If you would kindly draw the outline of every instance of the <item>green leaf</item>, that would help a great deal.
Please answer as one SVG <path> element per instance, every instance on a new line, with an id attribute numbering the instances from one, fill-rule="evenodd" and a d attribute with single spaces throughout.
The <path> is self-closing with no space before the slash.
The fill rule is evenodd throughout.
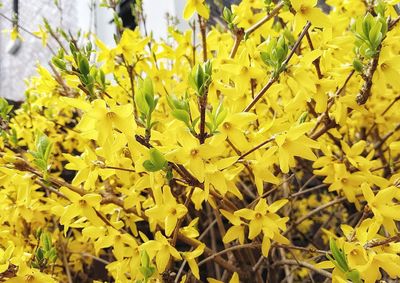
<path id="1" fill-rule="evenodd" d="M 55 248 L 54 247 L 52 248 L 51 249 L 48 255 L 48 258 L 50 262 L 55 262 L 57 258 L 57 253 Z"/>
<path id="2" fill-rule="evenodd" d="M 161 167 L 162 169 L 165 165 L 166 167 L 167 162 L 162 153 L 156 149 L 154 148 L 152 148 L 148 151 L 150 151 L 150 161 L 154 164 Z"/>
<path id="3" fill-rule="evenodd" d="M 50 251 L 52 247 L 52 243 L 51 236 L 49 233 L 43 233 L 41 238 L 43 245 L 45 251 Z"/>
<path id="4" fill-rule="evenodd" d="M 354 67 L 355 71 L 360 72 L 362 72 L 364 67 L 363 62 L 362 64 L 361 60 L 357 59 L 354 59 L 353 62 L 353 69 Z"/>
<path id="5" fill-rule="evenodd" d="M 141 265 L 144 267 L 148 267 L 150 262 L 150 259 L 146 251 L 142 251 L 141 254 Z"/>
<path id="6" fill-rule="evenodd" d="M 35 254 L 36 259 L 40 262 L 43 261 L 44 257 L 44 252 L 42 248 L 40 246 L 36 251 L 36 256 Z"/>
<path id="7" fill-rule="evenodd" d="M 344 252 L 338 248 L 334 239 L 332 238 L 330 238 L 330 243 L 329 241 L 330 249 L 331 251 L 333 256 L 340 268 L 343 272 L 347 272 L 349 270 L 345 255 L 344 256 Z"/>
<path id="8" fill-rule="evenodd" d="M 60 69 L 65 71 L 66 69 L 66 63 L 64 61 L 57 57 L 53 57 L 52 59 L 52 63 L 57 67 Z"/>
<path id="9" fill-rule="evenodd" d="M 170 181 L 173 179 L 173 173 L 171 168 L 168 168 L 167 172 L 166 173 L 166 178 L 169 182 Z"/>
<path id="10" fill-rule="evenodd" d="M 360 278 L 360 273 L 356 270 L 354 269 L 345 273 L 346 279 L 350 280 L 353 283 L 362 283 L 361 276 Z"/>
<path id="11" fill-rule="evenodd" d="M 3 120 L 8 120 L 8 115 L 11 110 L 12 110 L 13 106 L 8 104 L 7 100 L 1 97 L 0 98 L 0 115 Z"/>
<path id="12" fill-rule="evenodd" d="M 229 8 L 225 7 L 224 6 L 223 13 L 223 19 L 229 24 L 231 24 L 233 19 L 233 15 L 231 10 Z"/>
<path id="13" fill-rule="evenodd" d="M 154 172 L 161 170 L 160 168 L 159 168 L 155 165 L 149 160 L 145 160 L 142 165 L 143 165 L 143 167 L 147 170 L 145 171 Z"/>
<path id="14" fill-rule="evenodd" d="M 90 68 L 89 63 L 87 58 L 80 53 L 78 55 L 78 67 L 81 73 L 85 76 L 87 76 L 89 74 Z"/>
<path id="15" fill-rule="evenodd" d="M 378 15 L 383 17 L 385 14 L 387 7 L 386 8 L 386 3 L 384 1 L 378 0 L 374 8 L 375 11 Z"/>
<path id="16" fill-rule="evenodd" d="M 266 42 L 266 47 L 264 51 L 260 52 L 261 58 L 266 65 L 270 66 L 273 70 L 273 76 L 277 76 L 281 72 L 283 71 L 285 67 L 283 63 L 287 57 L 288 49 L 288 44 L 286 43 L 285 36 L 281 35 L 278 39 L 274 38 L 268 38 Z"/>
<path id="17" fill-rule="evenodd" d="M 171 95 L 167 96 L 167 101 L 171 109 L 173 110 L 175 109 L 186 110 L 188 105 L 187 101 L 178 99 L 176 96 L 169 96 Z"/>
<path id="18" fill-rule="evenodd" d="M 306 121 L 308 117 L 308 112 L 306 111 L 307 112 L 303 112 L 299 118 L 299 124 L 301 124 L 305 122 L 306 122 Z"/>
<path id="19" fill-rule="evenodd" d="M 189 113 L 188 113 L 184 110 L 176 109 L 171 112 L 172 116 L 179 120 L 183 122 L 189 127 L 190 127 L 190 118 Z"/>
<path id="20" fill-rule="evenodd" d="M 212 64 L 210 60 L 207 60 L 204 64 L 203 69 L 204 67 L 204 74 L 206 79 L 209 79 L 212 75 Z"/>
<path id="21" fill-rule="evenodd" d="M 204 80 L 204 72 L 200 65 L 197 65 L 196 69 L 195 67 L 195 72 L 194 77 L 197 88 L 199 89 L 203 86 Z"/>
<path id="22" fill-rule="evenodd" d="M 36 147 L 36 151 L 30 151 L 30 152 L 34 158 L 34 162 L 39 169 L 44 173 L 47 173 L 49 160 L 50 155 L 52 147 L 52 144 L 46 135 L 40 132 L 38 132 L 36 137 L 36 141 L 35 143 Z"/>
<path id="23" fill-rule="evenodd" d="M 139 111 L 147 118 L 150 109 L 148 105 L 145 97 L 145 93 L 141 91 L 139 91 L 135 96 L 135 103 L 138 108 Z"/>
<path id="24" fill-rule="evenodd" d="M 35 232 L 35 237 L 38 241 L 40 239 L 43 231 L 41 227 L 39 227 Z"/>
<path id="25" fill-rule="evenodd" d="M 368 37 L 370 41 L 371 45 L 374 49 L 376 49 L 380 43 L 382 36 L 381 31 L 382 25 L 380 22 L 376 22 L 369 32 Z"/>
<path id="26" fill-rule="evenodd" d="M 149 157 L 150 159 L 143 162 L 143 166 L 147 171 L 151 172 L 155 172 L 163 169 L 167 166 L 168 162 L 167 161 L 164 157 L 163 154 L 156 149 L 155 148 L 151 148 L 149 151 Z"/>

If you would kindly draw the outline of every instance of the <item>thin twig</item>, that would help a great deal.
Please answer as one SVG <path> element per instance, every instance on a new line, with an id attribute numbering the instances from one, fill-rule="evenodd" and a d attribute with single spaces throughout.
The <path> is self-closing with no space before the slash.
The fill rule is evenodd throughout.
<path id="1" fill-rule="evenodd" d="M 302 267 L 304 267 L 324 276 L 327 278 L 332 279 L 332 274 L 324 270 L 316 268 L 311 264 L 303 261 L 289 260 L 281 260 L 279 261 L 274 263 L 274 265 L 298 265 Z"/>
<path id="2" fill-rule="evenodd" d="M 300 218 L 286 230 L 283 234 L 283 235 L 287 235 L 289 231 L 290 231 L 297 226 L 307 219 L 325 209 L 343 201 L 346 200 L 346 197 L 340 197 L 342 198 L 338 198 L 330 202 L 320 206 L 311 211 L 302 217 Z"/>
<path id="3" fill-rule="evenodd" d="M 267 83 L 260 91 L 250 103 L 251 104 L 247 105 L 243 112 L 247 112 L 251 110 L 255 104 L 259 101 L 271 86 L 279 79 L 279 75 L 275 76 L 271 76 L 271 77 Z M 282 64 L 282 66 L 287 66 L 288 63 L 293 56 L 300 45 L 301 42 L 307 32 L 311 26 L 311 22 L 307 22 L 294 45 L 289 54 L 286 58 Z"/>
<path id="4" fill-rule="evenodd" d="M 279 2 L 272 11 L 252 26 L 245 31 L 242 29 L 236 28 L 235 31 L 235 39 L 234 44 L 231 50 L 229 58 L 233 59 L 234 58 L 237 52 L 239 46 L 241 42 L 244 38 L 249 36 L 255 31 L 271 19 L 277 15 L 280 10 L 284 5 L 284 2 Z"/>
<path id="5" fill-rule="evenodd" d="M 251 34 L 267 22 L 275 16 L 276 16 L 281 9 L 284 5 L 284 4 L 283 0 L 282 2 L 279 2 L 272 11 L 256 23 L 245 31 L 246 36 L 248 36 Z"/>

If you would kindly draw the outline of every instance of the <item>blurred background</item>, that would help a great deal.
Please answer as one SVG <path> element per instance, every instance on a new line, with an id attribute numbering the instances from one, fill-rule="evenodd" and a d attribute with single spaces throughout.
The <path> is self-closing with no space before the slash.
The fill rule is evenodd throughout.
<path id="1" fill-rule="evenodd" d="M 34 74 L 38 62 L 46 66 L 52 54 L 50 50 L 42 45 L 42 41 L 34 34 L 43 24 L 44 17 L 54 29 L 60 27 L 74 35 L 80 30 L 84 32 L 93 32 L 104 42 L 110 46 L 114 45 L 113 35 L 116 31 L 112 11 L 101 6 L 101 1 L 91 0 L 37 0 L 33 1 L 11 0 L 0 0 L 3 4 L 0 8 L 0 30 L 4 32 L 0 33 L 0 95 L 10 100 L 19 101 L 24 100 L 24 91 L 26 87 L 24 79 Z M 179 21 L 178 28 L 182 30 L 186 28 L 188 24 L 181 20 L 182 13 L 186 0 L 144 0 L 143 5 L 144 14 L 147 15 L 146 22 L 147 29 L 152 32 L 155 38 L 165 38 L 167 34 L 167 17 L 175 17 Z M 125 27 L 135 28 L 136 22 L 131 10 L 131 4 L 135 5 L 136 0 L 121 0 L 118 5 L 117 9 Z M 23 40 L 12 40 L 8 32 L 16 25 Z M 53 39 L 49 38 L 50 46 L 56 47 L 56 44 L 52 43 Z"/>
<path id="2" fill-rule="evenodd" d="M 117 31 L 113 19 L 113 11 L 100 6 L 103 1 L 111 1 L 118 2 L 117 9 L 124 26 L 134 29 L 137 22 L 131 10 L 132 5 L 136 5 L 136 0 L 37 0 L 33 1 L 11 0 L 0 0 L 2 4 L 0 8 L 0 31 L 4 31 L 0 36 L 0 96 L 15 101 L 20 101 L 24 99 L 24 93 L 26 86 L 24 79 L 34 74 L 38 63 L 48 67 L 47 63 L 52 57 L 50 49 L 43 46 L 42 41 L 35 33 L 41 26 L 44 31 L 43 22 L 44 17 L 54 29 L 59 27 L 75 36 L 79 29 L 84 33 L 93 32 L 108 46 L 114 46 L 113 34 Z M 154 38 L 167 38 L 167 23 L 172 21 L 178 29 L 183 31 L 189 27 L 188 23 L 182 20 L 182 15 L 186 0 L 143 0 L 143 10 L 146 20 L 147 31 L 153 34 Z M 207 0 L 211 10 L 210 22 L 224 24 L 220 17 L 223 7 L 240 2 L 240 0 Z M 13 27 L 17 27 L 22 39 L 11 40 L 9 32 Z M 57 52 L 57 45 L 51 37 L 48 44 Z M 327 11 L 324 1 L 318 1 L 320 5 Z"/>

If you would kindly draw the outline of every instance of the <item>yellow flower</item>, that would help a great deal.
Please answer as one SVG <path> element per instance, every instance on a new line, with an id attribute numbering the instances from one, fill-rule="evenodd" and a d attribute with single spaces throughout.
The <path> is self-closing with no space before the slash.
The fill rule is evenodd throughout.
<path id="1" fill-rule="evenodd" d="M 315 141 L 305 136 L 304 134 L 313 128 L 313 123 L 302 123 L 304 124 L 297 125 L 293 127 L 286 132 L 276 136 L 275 141 L 279 148 L 278 153 L 280 167 L 283 173 L 289 173 L 289 166 L 293 166 L 295 163 L 295 156 L 301 157 L 310 160 L 316 160 L 317 158 L 310 148 L 319 148 L 319 144 Z"/>
<path id="2" fill-rule="evenodd" d="M 137 56 L 144 51 L 145 47 L 149 43 L 149 38 L 141 38 L 139 30 L 132 31 L 131 29 L 125 29 L 121 37 L 121 39 L 117 46 L 115 50 L 116 54 L 120 54 L 123 55 L 128 64 L 132 65 L 136 56 Z"/>
<path id="3" fill-rule="evenodd" d="M 256 184 L 258 195 L 262 195 L 264 191 L 264 182 L 266 182 L 274 184 L 278 184 L 281 180 L 273 174 L 271 168 L 274 163 L 275 163 L 277 158 L 274 155 L 278 148 L 275 146 L 271 146 L 273 147 L 268 148 L 264 153 L 251 162 L 251 166 L 252 166 L 255 179 L 255 186 Z"/>
<path id="4" fill-rule="evenodd" d="M 329 19 L 319 8 L 315 8 L 316 4 L 317 4 L 317 0 L 292 0 L 291 3 L 296 13 L 294 20 L 294 33 L 297 34 L 309 20 L 314 26 L 321 27 L 326 27 L 330 24 Z"/>
<path id="5" fill-rule="evenodd" d="M 387 49 L 383 49 L 381 53 L 380 59 L 377 68 L 376 76 L 374 76 L 374 82 L 380 87 L 385 88 L 386 84 L 393 86 L 396 90 L 400 90 L 400 80 L 398 79 L 400 75 L 399 69 L 400 67 L 400 56 L 393 56 Z"/>
<path id="6" fill-rule="evenodd" d="M 198 217 L 194 219 L 188 224 L 190 225 L 180 228 L 180 230 L 179 231 L 184 235 L 190 238 L 196 238 L 199 236 L 199 232 L 198 231 L 197 226 L 199 219 Z"/>
<path id="7" fill-rule="evenodd" d="M 98 217 L 97 212 L 100 208 L 100 203 L 102 199 L 101 195 L 91 193 L 86 195 L 82 196 L 77 193 L 72 191 L 65 187 L 61 187 L 60 192 L 64 194 L 72 203 L 65 207 L 62 215 L 60 219 L 60 224 L 64 225 L 64 233 L 66 233 L 73 219 L 78 216 L 84 216 L 89 220 L 91 224 L 97 226 L 101 226 L 105 223 Z"/>
<path id="8" fill-rule="evenodd" d="M 156 219 L 164 223 L 166 236 L 170 236 L 174 230 L 179 219 L 185 216 L 187 212 L 187 208 L 182 204 L 178 204 L 175 198 L 172 194 L 169 186 L 164 186 L 161 197 L 160 193 L 160 189 L 153 190 L 155 197 L 157 205 L 145 211 L 145 214 L 149 217 Z"/>
<path id="9" fill-rule="evenodd" d="M 221 209 L 220 210 L 221 214 L 226 218 L 228 219 L 231 224 L 233 224 L 226 232 L 223 238 L 223 243 L 228 243 L 234 240 L 238 239 L 239 243 L 242 244 L 244 243 L 245 231 L 245 223 L 241 220 L 239 216 L 234 215 L 225 210 Z"/>
<path id="10" fill-rule="evenodd" d="M 399 195 L 399 188 L 393 186 L 381 190 L 375 195 L 367 183 L 363 183 L 361 186 L 363 194 L 378 223 L 382 223 L 386 230 L 390 235 L 394 235 L 397 231 L 396 225 L 394 220 L 399 221 L 400 219 L 400 215 L 396 212 L 400 210 L 400 205 L 395 205 L 394 199 L 398 199 Z"/>
<path id="11" fill-rule="evenodd" d="M 98 159 L 97 155 L 87 146 L 81 156 L 73 156 L 69 154 L 64 154 L 64 156 L 69 162 L 65 167 L 66 169 L 78 171 L 73 180 L 71 185 L 77 186 L 84 182 L 84 190 L 92 190 L 96 187 L 96 183 L 99 175 L 106 179 L 113 174 L 114 170 L 106 169 L 101 169 L 96 163 Z"/>
<path id="12" fill-rule="evenodd" d="M 284 224 L 288 221 L 287 217 L 282 218 L 275 213 L 289 201 L 286 199 L 282 199 L 275 202 L 270 205 L 267 204 L 266 199 L 261 198 L 255 207 L 254 210 L 246 208 L 241 209 L 234 212 L 234 215 L 250 220 L 249 227 L 249 231 L 248 238 L 251 240 L 258 236 L 262 231 L 264 235 L 262 245 L 262 252 L 264 256 L 268 256 L 269 251 L 271 243 L 270 239 L 283 243 L 288 244 L 289 242 L 285 237 L 280 234 L 280 230 L 286 230 L 286 225 Z"/>
<path id="13" fill-rule="evenodd" d="M 205 161 L 213 157 L 218 155 L 218 148 L 206 143 L 204 144 L 200 144 L 199 140 L 191 135 L 188 131 L 184 130 L 185 131 L 180 131 L 177 137 L 180 147 L 172 151 L 166 155 L 167 160 L 181 164 L 185 165 L 197 179 L 201 182 L 203 182 L 205 177 L 206 172 L 205 167 Z"/>
<path id="14" fill-rule="evenodd" d="M 8 244 L 7 248 L 5 250 L 1 248 L 0 249 L 0 274 L 5 272 L 8 268 L 9 266 L 9 262 L 13 253 L 15 247 L 13 242 L 9 241 Z"/>
<path id="15" fill-rule="evenodd" d="M 121 106 L 117 106 L 107 107 L 106 103 L 102 100 L 95 100 L 92 105 L 93 105 L 93 110 L 85 115 L 87 115 L 94 120 L 95 128 L 97 132 L 99 142 L 102 146 L 107 141 L 108 141 L 112 134 L 113 127 L 117 128 L 127 135 L 133 135 L 133 131 L 136 125 L 134 121 L 132 113 L 133 113 L 132 105 L 128 104 Z"/>
<path id="16" fill-rule="evenodd" d="M 34 32 L 33 33 L 39 37 L 41 38 L 43 47 L 46 47 L 48 38 L 48 34 L 46 30 L 41 26 L 39 26 L 39 30 Z"/>
<path id="17" fill-rule="evenodd" d="M 234 114 L 228 114 L 225 120 L 220 127 L 220 131 L 224 136 L 225 138 L 229 138 L 229 141 L 233 143 L 234 146 L 240 150 L 247 150 L 250 146 L 242 130 L 244 128 L 249 125 L 250 122 L 256 120 L 257 116 L 253 113 L 236 113 Z"/>
<path id="18" fill-rule="evenodd" d="M 6 280 L 5 283 L 44 283 L 42 282 L 51 283 L 56 283 L 58 282 L 51 277 L 51 276 L 36 269 L 28 269 L 24 271 L 26 272 L 18 272 L 22 274 L 19 274 L 15 277 Z"/>
<path id="19" fill-rule="evenodd" d="M 183 16 L 185 20 L 187 20 L 191 18 L 196 11 L 200 16 L 201 16 L 206 19 L 210 18 L 209 17 L 209 11 L 205 4 L 204 5 L 204 0 L 187 0 L 184 10 L 184 12 Z"/>
<path id="20" fill-rule="evenodd" d="M 126 233 L 122 234 L 112 228 L 108 228 L 108 235 L 96 235 L 100 237 L 98 237 L 94 244 L 97 255 L 100 250 L 105 248 L 112 247 L 113 249 L 113 253 L 117 260 L 122 260 L 127 257 L 139 258 L 140 256 L 139 247 L 135 239 L 131 235 Z M 93 228 L 99 228 L 97 227 L 90 227 Z M 93 233 L 92 236 L 96 236 Z"/>
<path id="21" fill-rule="evenodd" d="M 157 269 L 159 273 L 162 273 L 165 269 L 169 261 L 171 256 L 178 260 L 182 259 L 178 251 L 169 243 L 168 239 L 163 236 L 159 230 L 155 235 L 155 240 L 151 240 L 146 242 L 140 246 L 142 250 L 145 250 L 148 254 L 150 258 L 153 258 L 155 253 Z"/>
<path id="22" fill-rule="evenodd" d="M 346 165 L 342 163 L 334 163 L 334 175 L 335 181 L 329 186 L 329 191 L 339 191 L 343 192 L 346 197 L 350 202 L 358 204 L 358 202 L 355 196 L 358 191 L 361 184 L 365 179 L 363 175 L 357 172 L 355 173 L 351 173 L 346 169 Z"/>
<path id="23" fill-rule="evenodd" d="M 107 74 L 113 72 L 117 66 L 116 67 L 115 61 L 115 57 L 116 59 L 117 52 L 116 48 L 112 48 L 112 49 L 105 45 L 100 39 L 96 38 L 96 44 L 100 50 L 96 51 L 98 52 L 98 61 L 102 62 L 106 62 L 102 66 L 102 70 Z"/>
<path id="24" fill-rule="evenodd" d="M 81 131 L 85 138 L 97 140 L 101 146 L 107 145 L 109 146 L 112 142 L 112 138 L 114 129 L 119 130 L 127 136 L 132 137 L 137 126 L 133 116 L 133 109 L 132 104 L 118 105 L 107 105 L 105 101 L 101 99 L 96 99 L 91 104 L 81 99 L 71 98 L 64 97 L 62 101 L 73 107 L 83 110 L 85 114 L 83 115 L 76 128 Z"/>
<path id="25" fill-rule="evenodd" d="M 184 252 L 183 255 L 184 259 L 188 262 L 190 268 L 194 276 L 198 279 L 200 278 L 199 273 L 199 268 L 195 260 L 195 258 L 199 257 L 204 251 L 205 245 L 206 244 L 200 244 L 200 245 L 196 247 L 193 251 L 189 252 Z"/>

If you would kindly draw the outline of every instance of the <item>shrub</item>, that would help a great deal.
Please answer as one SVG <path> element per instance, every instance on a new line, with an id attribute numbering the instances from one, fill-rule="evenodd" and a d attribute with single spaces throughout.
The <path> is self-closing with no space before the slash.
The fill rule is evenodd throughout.
<path id="1" fill-rule="evenodd" d="M 46 26 L 49 36 L 59 38 L 60 50 L 51 60 L 50 68 L 38 66 L 38 76 L 29 79 L 25 102 L 20 109 L 12 110 L 5 100 L 0 101 L 1 132 L 0 203 L 2 214 L 0 218 L 0 278 L 6 282 L 175 282 L 266 282 L 323 282 L 326 278 L 338 282 L 372 282 L 400 277 L 399 235 L 398 231 L 400 190 L 399 185 L 400 113 L 396 111 L 400 88 L 400 31 L 393 1 L 327 1 L 332 10 L 325 15 L 313 0 L 281 1 L 246 0 L 223 10 L 224 25 L 208 26 L 209 11 L 203 1 L 188 0 L 184 13 L 192 28 L 181 33 L 170 25 L 168 39 L 159 41 L 136 30 L 123 29 L 116 18 L 119 29 L 115 48 L 108 47 L 98 39 L 92 42 Z"/>

